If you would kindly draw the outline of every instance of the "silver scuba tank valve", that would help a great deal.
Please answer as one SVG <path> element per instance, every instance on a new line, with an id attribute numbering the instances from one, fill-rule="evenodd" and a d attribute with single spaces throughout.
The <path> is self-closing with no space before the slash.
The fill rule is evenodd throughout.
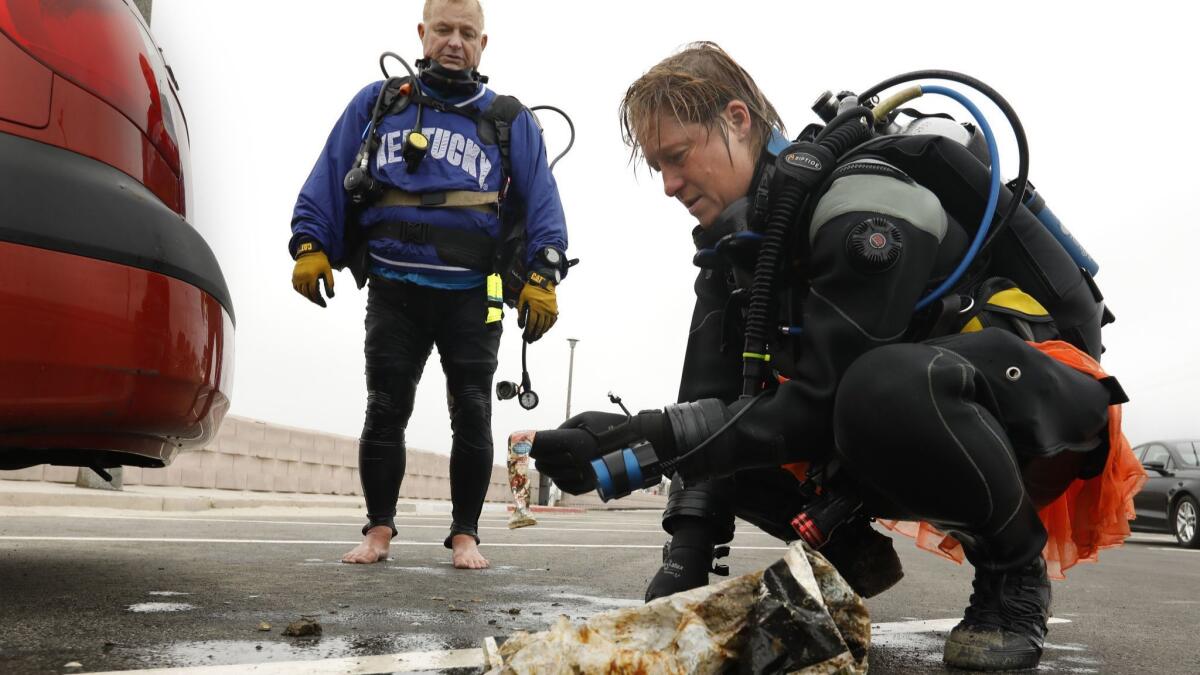
<path id="1" fill-rule="evenodd" d="M 859 106 L 859 99 L 857 95 L 852 92 L 844 91 L 838 94 L 838 105 L 837 112 L 840 113 L 850 110 Z"/>

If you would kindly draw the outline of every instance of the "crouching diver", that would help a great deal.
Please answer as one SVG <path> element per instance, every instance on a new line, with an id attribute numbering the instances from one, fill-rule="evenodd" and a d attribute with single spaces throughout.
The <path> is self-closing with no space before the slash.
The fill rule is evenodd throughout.
<path id="1" fill-rule="evenodd" d="M 1050 610 L 1049 559 L 1056 577 L 1078 557 L 1094 556 L 1097 541 L 1120 541 L 1140 470 L 1119 429 L 1120 386 L 1099 369 L 1100 326 L 1111 319 L 1089 272 L 1034 214 L 1045 210 L 1028 185 L 1025 137 L 1009 105 L 982 82 L 944 71 L 896 77 L 862 94 L 824 97 L 815 108 L 827 124 L 809 126 L 791 145 L 781 138 L 779 116 L 749 75 L 713 43 L 695 43 L 655 66 L 630 86 L 620 108 L 626 141 L 697 221 L 697 298 L 678 403 L 629 418 L 587 412 L 535 437 L 531 456 L 566 492 L 595 490 L 610 499 L 674 475 L 664 526 L 674 534 L 663 569 L 651 584 L 648 597 L 706 583 L 714 546 L 730 538 L 732 514 L 742 515 L 782 539 L 801 537 L 822 549 L 860 592 L 878 592 L 900 578 L 894 552 L 867 518 L 920 521 L 946 535 L 940 550 L 964 552 L 976 572 L 967 609 L 947 640 L 943 657 L 950 666 L 987 670 L 1035 667 L 1040 658 Z M 877 92 L 931 76 L 969 86 L 993 100 L 1009 119 L 1020 149 L 1018 178 L 1002 188 L 994 136 L 970 99 L 947 87 L 911 87 L 871 107 Z M 947 95 L 963 104 L 976 119 L 970 126 L 897 107 L 923 94 Z M 1079 481 L 1102 481 L 1102 489 L 1066 491 Z M 1049 532 L 1038 515 L 1041 508 L 1059 515 Z M 787 480 L 783 467 L 805 480 Z"/>

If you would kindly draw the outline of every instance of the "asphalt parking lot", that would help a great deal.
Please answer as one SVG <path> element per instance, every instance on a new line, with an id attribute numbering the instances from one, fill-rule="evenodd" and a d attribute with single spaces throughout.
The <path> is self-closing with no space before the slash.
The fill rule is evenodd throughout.
<path id="1" fill-rule="evenodd" d="M 235 509 L 177 514 L 80 508 L 0 508 L 0 673 L 84 672 L 179 668 L 195 673 L 220 672 L 470 672 L 484 638 L 543 628 L 561 613 L 576 620 L 599 611 L 639 604 L 644 586 L 657 566 L 664 537 L 655 512 L 594 512 L 583 514 L 539 514 L 540 525 L 510 532 L 505 512 L 485 511 L 480 532 L 494 568 L 484 572 L 454 570 L 442 545 L 449 515 L 427 509 L 402 516 L 391 561 L 371 566 L 342 565 L 337 559 L 356 541 L 360 518 L 348 509 Z M 1179 549 L 1165 536 L 1137 534 L 1125 548 L 1103 552 L 1100 563 L 1071 569 L 1068 581 L 1055 584 L 1054 620 L 1041 673 L 1200 673 L 1196 618 L 1200 615 L 1200 551 Z M 970 570 L 922 553 L 901 537 L 898 546 L 908 574 L 900 586 L 868 603 L 875 626 L 870 660 L 872 673 L 942 673 L 940 638 L 958 619 L 969 594 Z M 766 566 L 782 555 L 782 545 L 747 524 L 740 524 L 729 563 L 734 575 Z M 303 616 L 312 617 L 324 627 L 320 639 L 284 637 L 282 628 Z"/>

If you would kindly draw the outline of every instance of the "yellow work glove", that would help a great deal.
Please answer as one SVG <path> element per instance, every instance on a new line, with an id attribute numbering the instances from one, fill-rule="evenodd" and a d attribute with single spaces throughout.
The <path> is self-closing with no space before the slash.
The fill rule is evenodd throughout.
<path id="1" fill-rule="evenodd" d="M 330 298 L 334 297 L 334 281 L 332 269 L 326 254 L 320 250 L 310 250 L 306 252 L 302 252 L 296 260 L 292 276 L 292 285 L 296 291 L 314 303 L 322 307 L 326 307 L 326 303 L 320 292 L 319 280 L 323 278 L 325 283 L 325 293 Z M 304 251 L 305 247 L 312 247 L 307 243 L 302 245 L 300 250 Z"/>
<path id="2" fill-rule="evenodd" d="M 532 272 L 522 290 L 517 303 L 518 319 L 518 327 L 524 328 L 523 339 L 527 342 L 533 342 L 539 339 L 555 324 L 558 314 L 555 287 L 554 283 L 537 272 Z"/>

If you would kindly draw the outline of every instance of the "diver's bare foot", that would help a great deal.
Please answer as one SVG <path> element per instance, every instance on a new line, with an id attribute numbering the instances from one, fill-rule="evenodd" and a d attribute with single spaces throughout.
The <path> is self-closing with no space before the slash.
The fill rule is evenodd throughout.
<path id="1" fill-rule="evenodd" d="M 361 543 L 342 557 L 341 561 L 345 563 L 360 564 L 370 564 L 388 559 L 390 542 L 392 535 L 391 528 L 385 525 L 381 525 L 369 529 Z"/>
<path id="2" fill-rule="evenodd" d="M 490 567 L 489 561 L 482 556 L 474 539 L 471 535 L 457 534 L 452 537 L 451 543 L 452 547 L 452 560 L 454 568 L 463 569 L 484 569 Z"/>

